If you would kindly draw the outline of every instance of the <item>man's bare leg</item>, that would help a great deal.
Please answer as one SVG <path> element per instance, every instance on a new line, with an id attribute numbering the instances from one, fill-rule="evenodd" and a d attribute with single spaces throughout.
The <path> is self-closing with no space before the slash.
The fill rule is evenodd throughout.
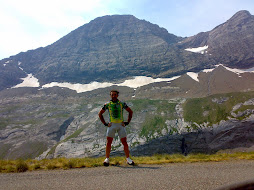
<path id="1" fill-rule="evenodd" d="M 130 165 L 134 165 L 133 159 L 132 161 L 129 157 L 129 150 L 127 142 L 127 138 L 125 137 L 120 139 L 122 140 L 121 141 L 124 147 L 124 151 L 127 159 L 127 163 Z"/>
<path id="2" fill-rule="evenodd" d="M 107 137 L 106 151 L 106 158 L 109 158 L 111 150 L 111 146 L 113 139 L 112 137 Z"/>
<path id="3" fill-rule="evenodd" d="M 125 137 L 120 139 L 122 140 L 121 141 L 124 147 L 124 151 L 127 159 L 129 156 L 129 150 L 127 142 L 127 138 Z"/>

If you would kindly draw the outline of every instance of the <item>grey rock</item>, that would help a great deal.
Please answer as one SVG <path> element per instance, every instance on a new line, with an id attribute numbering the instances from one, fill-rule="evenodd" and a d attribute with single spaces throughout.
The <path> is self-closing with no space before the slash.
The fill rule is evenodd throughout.
<path id="1" fill-rule="evenodd" d="M 88 83 L 94 81 L 105 81 L 118 82 L 133 76 L 137 76 L 168 77 L 183 74 L 189 71 L 198 72 L 205 68 L 210 68 L 219 63 L 225 64 L 232 67 L 243 68 L 248 68 L 253 67 L 254 54 L 252 50 L 254 42 L 253 27 L 254 29 L 254 17 L 247 11 L 240 11 L 227 21 L 208 32 L 203 32 L 191 37 L 185 38 L 179 37 L 169 33 L 167 30 L 156 25 L 143 20 L 140 20 L 131 15 L 116 15 L 97 18 L 73 31 L 54 43 L 46 47 L 19 53 L 6 59 L 0 60 L 0 90 L 4 90 L 22 82 L 21 78 L 26 77 L 27 73 L 32 73 L 35 77 L 39 79 L 40 85 L 53 82 Z M 198 47 L 208 45 L 208 53 L 199 54 L 186 51 L 185 49 Z M 181 92 L 181 89 L 171 87 L 172 92 Z M 18 67 L 21 62 L 23 71 Z M 7 61 L 9 65 L 3 66 Z"/>
<path id="2" fill-rule="evenodd" d="M 172 135 L 167 135 L 151 141 L 146 144 L 136 147 L 131 151 L 132 155 L 138 156 L 143 155 L 165 154 L 180 153 L 188 154 L 191 153 L 214 153 L 222 150 L 233 149 L 238 149 L 238 151 L 247 147 L 252 147 L 254 144 L 254 120 L 242 122 L 238 121 L 227 121 L 219 125 L 215 128 L 211 130 L 206 129 L 195 132 L 187 133 Z M 184 145 L 182 144 L 184 141 Z"/>

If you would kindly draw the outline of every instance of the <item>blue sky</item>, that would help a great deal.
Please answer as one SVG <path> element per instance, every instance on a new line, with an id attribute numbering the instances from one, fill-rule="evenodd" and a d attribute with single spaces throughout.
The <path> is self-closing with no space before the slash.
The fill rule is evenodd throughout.
<path id="1" fill-rule="evenodd" d="M 73 30 L 100 16 L 116 14 L 130 14 L 158 25 L 167 29 L 169 33 L 184 37 L 194 35 L 200 32 L 208 31 L 220 24 L 226 21 L 239 10 L 248 10 L 253 16 L 254 12 L 254 0 L 155 0 L 70 0 L 0 0 L 0 59 L 6 58 L 17 53 L 50 45 Z"/>

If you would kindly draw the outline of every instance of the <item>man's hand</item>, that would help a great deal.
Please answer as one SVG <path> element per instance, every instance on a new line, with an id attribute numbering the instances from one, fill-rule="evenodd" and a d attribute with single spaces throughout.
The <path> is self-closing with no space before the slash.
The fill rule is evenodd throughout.
<path id="1" fill-rule="evenodd" d="M 126 107 L 126 111 L 130 114 L 128 114 L 128 121 L 123 123 L 126 125 L 125 126 L 129 124 L 131 121 L 133 113 L 133 111 L 128 107 L 127 109 Z"/>
<path id="2" fill-rule="evenodd" d="M 126 127 L 129 123 L 130 122 L 124 122 L 124 124 Z"/>
<path id="3" fill-rule="evenodd" d="M 128 125 L 130 123 L 128 122 L 122 122 L 122 126 L 124 127 Z"/>
<path id="4" fill-rule="evenodd" d="M 105 126 L 110 127 L 111 127 L 112 124 L 110 123 L 104 123 Z"/>

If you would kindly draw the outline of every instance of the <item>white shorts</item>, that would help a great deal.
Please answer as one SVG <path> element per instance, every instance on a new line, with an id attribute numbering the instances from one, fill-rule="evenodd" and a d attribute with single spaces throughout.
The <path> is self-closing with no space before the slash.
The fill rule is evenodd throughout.
<path id="1" fill-rule="evenodd" d="M 122 123 L 110 123 L 113 124 L 109 127 L 107 127 L 107 131 L 106 135 L 107 137 L 111 137 L 113 138 L 115 137 L 115 133 L 117 132 L 120 139 L 126 137 L 127 135 L 126 131 L 124 126 L 122 126 Z"/>

